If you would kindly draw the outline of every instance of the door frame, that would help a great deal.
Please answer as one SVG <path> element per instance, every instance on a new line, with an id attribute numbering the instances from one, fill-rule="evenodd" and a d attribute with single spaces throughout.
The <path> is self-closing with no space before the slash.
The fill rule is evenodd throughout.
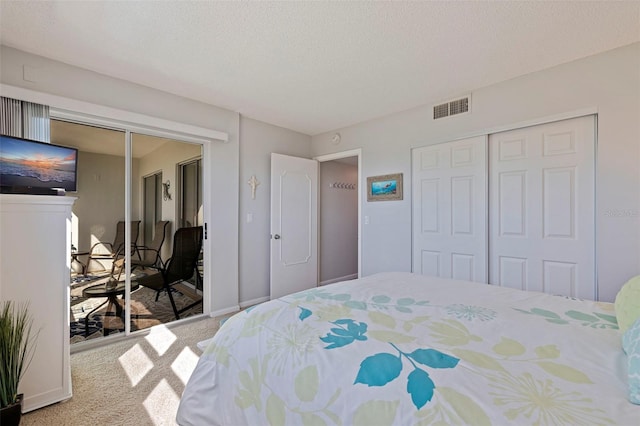
<path id="1" fill-rule="evenodd" d="M 362 261 L 361 257 L 362 251 L 362 236 L 361 219 L 363 191 L 362 180 L 362 149 L 360 148 L 350 150 L 317 156 L 312 158 L 320 163 L 330 161 L 351 157 L 357 157 L 358 167 L 358 176 L 357 180 L 358 198 L 357 200 L 358 204 L 357 212 L 358 218 L 358 245 L 358 278 L 362 278 Z M 320 225 L 320 204 L 321 202 L 320 195 L 318 192 L 318 232 Z M 320 254 L 320 242 L 318 238 L 318 257 Z M 318 283 L 320 279 L 320 268 L 318 268 Z"/>

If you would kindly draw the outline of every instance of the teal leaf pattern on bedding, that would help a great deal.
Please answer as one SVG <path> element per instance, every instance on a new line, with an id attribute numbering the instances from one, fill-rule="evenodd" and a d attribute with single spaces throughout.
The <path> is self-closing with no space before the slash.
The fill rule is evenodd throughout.
<path id="1" fill-rule="evenodd" d="M 367 323 L 358 323 L 350 319 L 340 319 L 331 323 L 336 324 L 338 327 L 331 328 L 331 333 L 327 333 L 326 337 L 321 337 L 320 340 L 329 344 L 325 349 L 332 349 L 342 347 L 352 343 L 356 340 L 362 341 L 367 340 L 367 336 L 363 335 L 367 332 Z"/>
<path id="2" fill-rule="evenodd" d="M 460 360 L 456 358 L 433 349 L 418 349 L 408 354 L 408 357 L 421 364 L 433 368 L 454 368 Z"/>
<path id="3" fill-rule="evenodd" d="M 369 386 L 384 386 L 398 378 L 403 369 L 402 357 L 407 358 L 413 367 L 413 371 L 408 375 L 406 388 L 415 407 L 419 410 L 432 399 L 434 393 L 435 385 L 427 372 L 417 366 L 416 362 L 429 367 L 438 369 L 443 368 L 454 368 L 458 363 L 458 359 L 433 349 L 417 349 L 410 353 L 404 352 L 393 343 L 389 342 L 392 347 L 397 350 L 398 354 L 380 353 L 365 358 L 361 363 L 354 384 L 365 384 Z"/>
<path id="4" fill-rule="evenodd" d="M 555 312 L 539 308 L 532 308 L 528 311 L 523 309 L 513 308 L 517 311 L 527 314 L 531 314 L 543 317 L 550 323 L 565 325 L 575 322 L 579 322 L 583 326 L 587 326 L 592 328 L 609 329 L 617 330 L 618 326 L 616 316 L 595 312 L 591 314 L 573 310 L 567 311 L 563 313 L 569 318 L 563 318 Z"/>
<path id="5" fill-rule="evenodd" d="M 298 318 L 302 321 L 303 321 L 307 318 L 312 315 L 312 311 L 308 309 L 301 307 L 300 306 L 301 312 Z"/>
<path id="6" fill-rule="evenodd" d="M 403 352 L 396 345 L 389 343 L 398 351 L 398 355 L 386 353 L 380 353 L 367 357 L 362 362 L 356 378 L 354 384 L 360 383 L 369 386 L 383 386 L 398 378 L 403 369 L 402 357 L 408 358 L 414 370 L 407 376 L 407 390 L 415 407 L 419 410 L 432 399 L 436 386 L 427 372 L 417 366 L 415 362 L 434 368 L 454 368 L 458 363 L 458 359 L 445 354 L 433 349 L 417 349 L 410 353 Z"/>
<path id="7" fill-rule="evenodd" d="M 435 385 L 428 373 L 420 369 L 415 369 L 409 374 L 407 384 L 407 391 L 411 396 L 412 401 L 418 410 L 420 409 L 432 399 L 434 393 Z"/>
<path id="8" fill-rule="evenodd" d="M 380 353 L 367 357 L 362 361 L 356 378 L 354 384 L 361 383 L 370 386 L 383 386 L 395 379 L 399 376 L 403 367 L 401 357 L 386 353 Z"/>
<path id="9" fill-rule="evenodd" d="M 424 349 L 420 348 L 408 353 L 399 349 L 396 344 L 408 343 L 413 341 L 416 337 L 393 331 L 383 330 L 370 330 L 368 334 L 376 340 L 385 341 L 391 345 L 398 353 L 397 355 L 383 352 L 366 357 L 361 363 L 353 385 L 364 384 L 370 387 L 381 387 L 398 378 L 403 370 L 403 357 L 407 359 L 413 367 L 413 371 L 408 375 L 406 388 L 416 408 L 420 409 L 433 398 L 435 386 L 428 373 L 420 368 L 415 363 L 436 369 L 453 368 L 458 364 L 458 359 L 434 349 Z M 336 325 L 324 337 L 320 337 L 320 341 L 329 344 L 323 348 L 327 350 L 342 348 L 358 340 L 365 341 L 369 338 L 365 335 L 368 329 L 368 324 L 350 319 L 343 318 L 329 323 Z M 416 301 L 406 298 L 401 303 L 412 304 Z M 377 318 L 384 323 L 388 320 Z"/>
<path id="10" fill-rule="evenodd" d="M 345 306 L 355 309 L 363 310 L 367 310 L 367 305 L 366 303 L 361 301 L 350 300 L 345 302 Z"/>

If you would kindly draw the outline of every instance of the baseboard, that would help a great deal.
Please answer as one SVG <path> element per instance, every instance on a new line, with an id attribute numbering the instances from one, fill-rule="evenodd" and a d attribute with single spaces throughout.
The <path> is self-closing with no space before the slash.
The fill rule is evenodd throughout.
<path id="1" fill-rule="evenodd" d="M 263 297 L 247 301 L 241 302 L 240 301 L 240 306 L 242 309 L 255 305 L 271 300 L 270 299 L 267 295 L 267 297 Z"/>
<path id="2" fill-rule="evenodd" d="M 352 274 L 341 277 L 336 278 L 320 282 L 319 285 L 322 286 L 342 281 L 346 281 L 355 279 L 359 278 L 357 273 L 354 274 Z"/>
<path id="3" fill-rule="evenodd" d="M 209 315 L 212 317 L 216 317 L 226 315 L 240 311 L 240 306 L 236 305 L 234 306 L 214 311 L 212 311 Z"/>

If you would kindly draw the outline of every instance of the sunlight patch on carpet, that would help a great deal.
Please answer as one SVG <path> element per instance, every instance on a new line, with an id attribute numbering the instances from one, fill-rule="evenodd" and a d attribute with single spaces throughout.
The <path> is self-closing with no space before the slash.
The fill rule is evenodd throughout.
<path id="1" fill-rule="evenodd" d="M 162 325 L 152 327 L 150 332 L 145 338 L 154 349 L 155 349 L 159 356 L 162 356 L 171 346 L 177 339 L 174 333 L 170 331 L 167 327 Z"/>
<path id="2" fill-rule="evenodd" d="M 154 364 L 139 344 L 136 344 L 119 358 L 119 362 L 130 380 L 132 387 L 135 387 L 146 375 L 153 368 Z"/>
<path id="3" fill-rule="evenodd" d="M 175 419 L 175 414 L 178 408 L 180 398 L 166 380 L 167 379 L 162 379 L 149 395 L 145 399 L 143 404 L 154 425 L 166 425 L 168 419 Z"/>
<path id="4" fill-rule="evenodd" d="M 193 372 L 198 362 L 199 358 L 189 347 L 185 347 L 171 365 L 172 370 L 181 381 L 185 385 Z"/>

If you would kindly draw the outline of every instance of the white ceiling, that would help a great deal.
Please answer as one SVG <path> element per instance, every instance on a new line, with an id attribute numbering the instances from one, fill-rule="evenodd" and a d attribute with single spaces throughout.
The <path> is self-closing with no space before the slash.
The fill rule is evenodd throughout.
<path id="1" fill-rule="evenodd" d="M 30 1 L 12 2 L 0 1 L 1 42 L 5 45 L 126 80 L 236 111 L 246 116 L 313 135 L 407 109 L 448 99 L 475 89 L 640 40 L 640 2 L 514 2 L 192 2 Z"/>

